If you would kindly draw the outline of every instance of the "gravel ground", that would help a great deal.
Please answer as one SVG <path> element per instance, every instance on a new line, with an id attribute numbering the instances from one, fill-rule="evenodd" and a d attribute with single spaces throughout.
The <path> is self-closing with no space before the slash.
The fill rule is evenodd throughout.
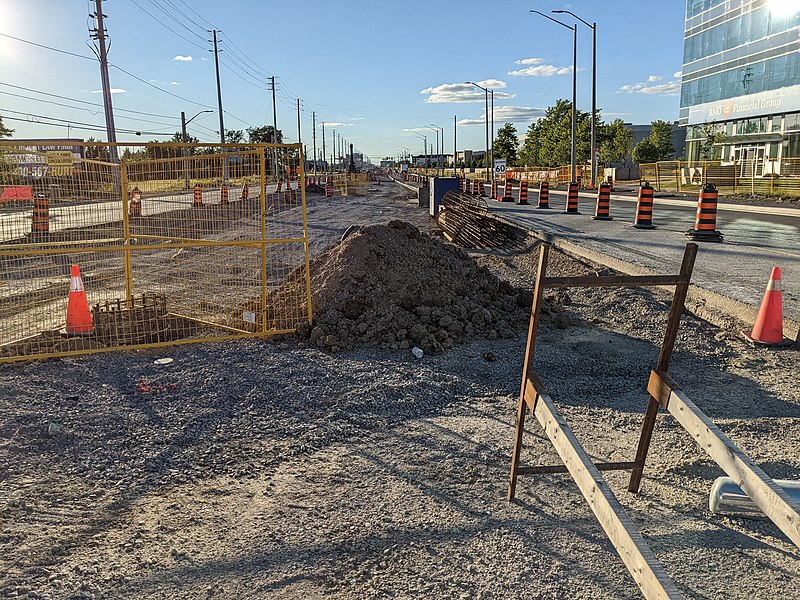
<path id="1" fill-rule="evenodd" d="M 638 590 L 573 483 L 565 474 L 522 478 L 514 505 L 505 500 L 526 323 L 519 322 L 508 339 L 478 339 L 418 360 L 407 350 L 360 349 L 331 353 L 292 338 L 179 347 L 169 351 L 124 352 L 0 367 L 0 528 L 0 596 L 40 598 L 637 598 Z M 690 598 L 799 598 L 800 565 L 797 549 L 768 521 L 714 516 L 707 511 L 708 489 L 720 471 L 668 415 L 658 421 L 640 496 L 627 494 L 625 473 L 608 473 L 610 485 L 682 591 Z M 590 455 L 599 460 L 630 460 L 634 454 L 646 398 L 645 383 L 656 356 L 667 313 L 665 298 L 643 290 L 572 290 L 549 298 L 568 317 L 543 321 L 535 366 Z M 752 349 L 738 335 L 689 316 L 683 320 L 671 374 L 720 427 L 775 478 L 797 478 L 800 471 L 800 358 L 796 351 Z M 349 227 L 402 219 L 430 232 L 432 223 L 401 188 L 384 184 L 368 197 L 316 201 L 308 211 L 313 251 L 317 255 Z M 475 252 L 476 261 L 515 286 L 530 286 L 531 252 Z M 529 420 L 522 463 L 550 463 L 558 461 L 534 420 Z M 598 270 L 555 253 L 551 273 L 576 274 Z M 168 365 L 153 364 L 161 356 L 175 359 Z"/>

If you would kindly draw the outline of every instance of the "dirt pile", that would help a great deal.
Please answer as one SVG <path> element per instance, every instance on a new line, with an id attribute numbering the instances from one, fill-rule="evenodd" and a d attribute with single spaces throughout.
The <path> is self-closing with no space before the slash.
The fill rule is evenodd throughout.
<path id="1" fill-rule="evenodd" d="M 477 337 L 492 339 L 510 337 L 514 331 L 527 325 L 531 300 L 530 292 L 518 290 L 474 262 L 464 251 L 423 234 L 413 225 L 398 220 L 388 224 L 365 227 L 328 249 L 311 263 L 314 323 L 299 330 L 298 334 L 314 345 L 335 350 L 368 347 L 403 349 L 419 346 L 425 353 L 434 354 Z M 270 300 L 279 301 L 282 293 L 292 293 L 293 285 L 287 285 L 285 290 L 278 290 Z"/>

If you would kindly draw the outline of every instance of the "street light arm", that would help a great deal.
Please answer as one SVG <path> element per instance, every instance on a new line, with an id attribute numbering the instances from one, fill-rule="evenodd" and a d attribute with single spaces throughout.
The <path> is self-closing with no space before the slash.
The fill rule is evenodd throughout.
<path id="1" fill-rule="evenodd" d="M 596 24 L 591 24 L 584 20 L 580 17 L 572 12 L 567 10 L 554 10 L 550 12 L 561 14 L 559 13 L 565 13 L 570 15 L 577 19 L 583 23 L 588 27 L 595 30 Z"/>
<path id="2" fill-rule="evenodd" d="M 487 93 L 488 93 L 488 89 L 474 82 L 468 81 L 464 83 L 467 84 L 469 84 L 477 87 Z"/>
<path id="3" fill-rule="evenodd" d="M 210 113 L 215 112 L 212 110 L 204 110 L 199 112 L 192 117 L 188 120 L 187 120 L 185 124 L 187 125 L 193 120 L 200 115 L 206 113 Z"/>
<path id="4" fill-rule="evenodd" d="M 546 14 L 539 11 L 533 10 L 529 10 L 529 13 L 535 13 L 548 19 L 570 30 L 573 30 L 573 27 L 566 24 Z"/>

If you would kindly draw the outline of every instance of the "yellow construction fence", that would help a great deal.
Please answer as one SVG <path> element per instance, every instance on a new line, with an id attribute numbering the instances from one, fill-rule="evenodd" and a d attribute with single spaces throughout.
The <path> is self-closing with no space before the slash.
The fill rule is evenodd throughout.
<path id="1" fill-rule="evenodd" d="M 647 181 L 656 189 L 662 191 L 695 192 L 699 190 L 707 183 L 713 183 L 722 194 L 748 195 L 761 194 L 780 196 L 800 196 L 800 158 L 788 159 L 753 159 L 733 161 L 667 161 L 640 165 L 640 178 L 642 182 Z"/>
<path id="2" fill-rule="evenodd" d="M 118 146 L 119 164 L 110 161 L 108 144 L 20 143 L 0 142 L 0 362 L 131 348 L 153 347 L 192 342 L 262 336 L 292 332 L 300 324 L 312 321 L 303 159 L 301 145 L 208 145 L 146 144 Z M 75 264 L 80 272 L 80 280 L 75 279 Z"/>

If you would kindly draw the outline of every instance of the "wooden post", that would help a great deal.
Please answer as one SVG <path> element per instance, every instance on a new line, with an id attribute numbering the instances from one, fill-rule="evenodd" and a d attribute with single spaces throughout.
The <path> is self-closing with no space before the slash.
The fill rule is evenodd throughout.
<path id="1" fill-rule="evenodd" d="M 676 285 L 665 333 L 658 359 L 656 369 L 666 373 L 670 363 L 681 316 L 684 310 L 685 301 L 698 248 L 696 243 L 688 243 L 685 248 L 680 274 L 681 282 Z M 632 471 L 628 488 L 630 492 L 638 493 L 645 463 L 657 415 L 659 403 L 651 394 L 648 404 L 635 460 L 636 466 Z"/>
<path id="2" fill-rule="evenodd" d="M 510 479 L 507 500 L 511 501 L 514 499 L 524 427 L 526 409 L 525 394 L 529 371 L 532 371 L 536 337 L 539 323 L 541 306 L 543 298 L 544 282 L 550 246 L 544 243 L 541 248 L 535 286 L 525 355 L 517 416 L 515 440 L 513 449 Z"/>

